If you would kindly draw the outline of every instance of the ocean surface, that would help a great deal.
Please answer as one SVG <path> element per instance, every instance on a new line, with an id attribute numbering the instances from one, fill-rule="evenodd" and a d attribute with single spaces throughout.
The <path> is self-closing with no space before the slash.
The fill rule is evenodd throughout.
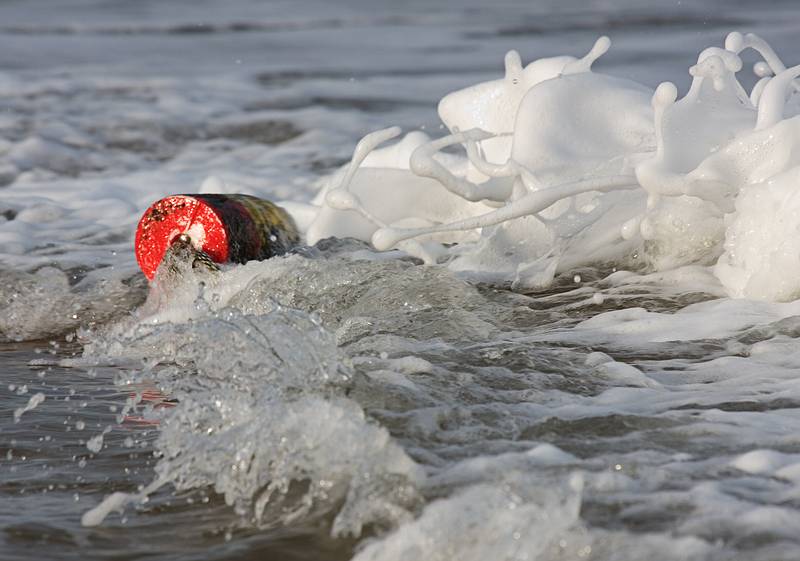
<path id="1" fill-rule="evenodd" d="M 171 193 L 244 192 L 277 201 L 308 203 L 349 158 L 362 135 L 393 125 L 435 137 L 447 133 L 437 114 L 438 100 L 451 91 L 503 76 L 503 55 L 516 48 L 524 62 L 555 55 L 583 56 L 601 34 L 612 37 L 612 48 L 592 69 L 653 87 L 669 80 L 686 93 L 698 53 L 733 31 L 756 32 L 791 66 L 800 61 L 800 5 L 795 1 L 440 1 L 247 1 L 0 0 L 0 559 L 300 560 L 630 560 L 797 561 L 800 549 L 800 303 L 731 298 L 705 261 L 657 271 L 608 262 L 560 271 L 547 287 L 523 289 L 402 255 L 377 253 L 364 241 L 327 239 L 285 257 L 228 267 L 211 279 L 195 273 L 153 295 L 133 256 L 137 220 L 152 202 Z M 748 67 L 759 59 L 743 52 Z"/>

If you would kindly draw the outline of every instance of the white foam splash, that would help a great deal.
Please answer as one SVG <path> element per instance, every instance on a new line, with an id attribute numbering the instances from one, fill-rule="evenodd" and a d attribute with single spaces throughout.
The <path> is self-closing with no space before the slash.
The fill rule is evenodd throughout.
<path id="1" fill-rule="evenodd" d="M 364 139 L 345 175 L 335 178 L 339 185 L 316 200 L 321 210 L 309 229 L 311 241 L 330 235 L 348 235 L 371 241 L 379 251 L 398 247 L 431 263 L 447 259 L 452 269 L 513 281 L 519 286 L 545 287 L 556 274 L 581 265 L 607 263 L 662 271 L 690 264 L 716 265 L 715 274 L 731 296 L 787 301 L 800 295 L 800 270 L 794 231 L 800 226 L 791 198 L 800 163 L 800 127 L 795 102 L 800 66 L 787 68 L 763 38 L 732 32 L 723 46 L 704 49 L 690 70 L 693 80 L 689 90 L 680 100 L 674 83 L 664 82 L 653 92 L 637 83 L 593 72 L 592 63 L 610 48 L 610 39 L 602 37 L 582 60 L 566 56 L 538 60 L 523 68 L 517 52 L 506 55 L 506 77 L 451 93 L 439 103 L 439 115 L 453 134 L 433 140 L 414 132 L 393 146 L 368 152 L 400 132 L 393 128 Z M 753 48 L 763 59 L 754 69 L 761 80 L 747 93 L 736 77 L 743 67 L 739 52 Z M 453 144 L 463 147 L 466 157 L 440 152 Z M 433 242 L 460 243 L 459 247 L 443 248 Z"/>

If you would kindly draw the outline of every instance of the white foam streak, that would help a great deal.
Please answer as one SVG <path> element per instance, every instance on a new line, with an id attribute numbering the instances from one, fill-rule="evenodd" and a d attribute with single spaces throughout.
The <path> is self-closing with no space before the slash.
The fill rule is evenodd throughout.
<path id="1" fill-rule="evenodd" d="M 14 422 L 18 422 L 24 413 L 34 410 L 39 404 L 41 404 L 45 400 L 45 396 L 42 392 L 38 392 L 31 397 L 28 402 L 24 407 L 20 408 L 14 410 L 13 414 Z"/>

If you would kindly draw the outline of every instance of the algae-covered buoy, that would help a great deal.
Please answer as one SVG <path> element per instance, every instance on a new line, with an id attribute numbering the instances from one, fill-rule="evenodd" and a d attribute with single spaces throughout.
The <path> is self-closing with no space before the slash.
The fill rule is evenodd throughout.
<path id="1" fill-rule="evenodd" d="M 192 260 L 193 267 L 200 266 L 210 269 L 217 269 L 216 263 L 244 263 L 251 260 L 261 260 L 285 253 L 298 244 L 300 239 L 294 220 L 284 209 L 271 202 L 248 195 L 204 194 L 172 195 L 158 201 L 149 207 L 139 222 L 135 239 L 135 252 L 138 263 L 147 278 L 152 280 L 167 251 L 182 253 Z"/>

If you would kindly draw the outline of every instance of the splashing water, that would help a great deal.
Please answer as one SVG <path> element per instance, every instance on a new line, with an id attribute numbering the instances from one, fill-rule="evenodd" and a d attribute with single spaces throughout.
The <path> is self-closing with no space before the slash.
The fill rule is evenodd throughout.
<path id="1" fill-rule="evenodd" d="M 658 271 L 693 264 L 715 265 L 715 274 L 731 296 L 784 301 L 800 296 L 800 281 L 793 193 L 798 167 L 800 97 L 794 80 L 800 73 L 800 66 L 787 68 L 767 43 L 757 35 L 732 32 L 722 48 L 710 47 L 701 52 L 690 73 L 693 78 L 689 91 L 679 101 L 675 85 L 665 81 L 653 92 L 634 82 L 592 72 L 592 63 L 610 48 L 610 39 L 602 36 L 585 58 L 559 57 L 538 60 L 523 68 L 516 51 L 506 55 L 506 77 L 449 94 L 439 103 L 439 115 L 453 134 L 433 141 L 421 133 L 409 133 L 401 143 L 378 151 L 375 147 L 401 133 L 396 127 L 366 136 L 359 145 L 345 176 L 335 179 L 319 199 L 321 210 L 309 229 L 309 241 L 343 233 L 371 241 L 379 251 L 397 247 L 428 262 L 447 261 L 450 268 L 497 281 L 512 280 L 519 287 L 547 287 L 556 274 L 584 265 L 605 263 Z M 764 59 L 754 67 L 761 78 L 748 95 L 735 76 L 743 67 L 740 52 L 754 49 Z M 466 158 L 440 152 L 453 144 L 466 149 Z M 449 249 L 435 242 L 459 244 Z"/>
<path id="2" fill-rule="evenodd" d="M 10 140 L 0 140 L 0 254 L 0 306 L 0 352 L 20 354 L 8 374 L 0 491 L 8 514 L 0 516 L 0 547 L 14 555 L 34 546 L 53 557 L 270 557 L 385 559 L 795 559 L 798 545 L 798 302 L 797 202 L 797 90 L 794 72 L 760 36 L 732 32 L 721 46 L 690 51 L 724 27 L 747 25 L 787 48 L 790 28 L 763 24 L 766 12 L 694 20 L 641 12 L 598 16 L 618 37 L 598 39 L 585 56 L 551 56 L 524 65 L 518 52 L 507 53 L 503 77 L 483 83 L 512 38 L 532 51 L 562 53 L 588 38 L 580 17 L 564 29 L 544 13 L 529 20 L 503 11 L 428 12 L 385 19 L 340 18 L 345 1 L 331 20 L 299 20 L 279 29 L 260 23 L 133 27 L 0 25 L 0 35 L 75 41 L 87 36 L 159 47 L 210 36 L 205 80 L 177 71 L 167 80 L 99 76 L 85 83 L 72 62 L 45 78 L 0 72 L 0 89 L 11 95 L 0 126 Z M 287 204 L 311 244 L 286 257 L 238 266 L 193 267 L 177 247 L 148 291 L 130 255 L 130 237 L 142 208 L 170 192 L 192 192 L 248 192 Z M 654 79 L 674 54 L 691 63 L 686 93 Z M 230 74 L 228 55 L 245 47 L 262 60 L 264 38 L 284 49 L 257 71 L 246 60 Z M 21 352 L 3 342 L 55 337 L 77 330 L 77 342 L 28 343 Z M 364 136 L 348 165 L 337 171 L 360 134 L 391 123 L 402 124 Z M 441 34 L 441 18 L 468 18 L 454 34 Z M 314 550 L 309 535 L 335 543 L 333 556 Z M 408 47 L 408 28 L 429 30 L 419 44 Z M 278 539 L 299 535 L 286 552 Z M 383 58 L 395 42 L 404 53 Z"/>
<path id="3" fill-rule="evenodd" d="M 381 427 L 369 422 L 356 396 L 366 396 L 372 383 L 421 394 L 405 372 L 431 371 L 429 361 L 407 357 L 388 370 L 378 367 L 356 376 L 347 354 L 359 361 L 364 348 L 386 344 L 382 332 L 423 341 L 478 341 L 499 336 L 502 319 L 484 298 L 442 269 L 419 267 L 345 245 L 344 255 L 292 256 L 208 273 L 176 258 L 160 268 L 147 301 L 136 315 L 101 334 L 87 335 L 83 361 L 143 360 L 147 366 L 123 385 L 154 384 L 178 403 L 161 411 L 156 478 L 137 494 L 115 493 L 83 516 L 84 525 L 98 525 L 111 512 L 143 501 L 168 483 L 180 491 L 213 487 L 240 516 L 263 528 L 334 514 L 332 535 L 360 535 L 364 527 L 401 528 L 387 540 L 363 549 L 360 559 L 399 558 L 421 554 L 425 540 L 461 535 L 481 519 L 485 531 L 471 540 L 435 547 L 444 557 L 530 554 L 587 556 L 628 538 L 623 534 L 587 528 L 578 516 L 582 486 L 576 479 L 541 496 L 529 492 L 522 477 L 481 484 L 428 507 L 412 522 L 421 495 L 442 484 L 452 485 L 475 468 L 457 465 L 431 479 Z M 392 147 L 376 149 L 401 133 L 396 127 L 368 135 L 358 145 L 350 165 L 336 175 L 318 197 L 319 208 L 306 233 L 310 242 L 332 235 L 357 237 L 381 249 L 396 247 L 431 264 L 441 262 L 469 277 L 541 289 L 550 285 L 561 271 L 604 262 L 658 272 L 716 263 L 713 272 L 730 294 L 780 300 L 791 298 L 799 288 L 794 282 L 772 283 L 757 280 L 771 268 L 792 266 L 776 254 L 746 256 L 757 243 L 751 227 L 789 187 L 794 173 L 792 108 L 783 102 L 794 78 L 760 38 L 732 33 L 724 48 L 705 49 L 691 70 L 693 85 L 680 101 L 672 83 L 661 84 L 654 93 L 633 82 L 594 73 L 591 64 L 611 47 L 603 37 L 584 58 L 561 57 L 539 60 L 523 68 L 516 52 L 506 56 L 506 78 L 450 94 L 441 101 L 438 112 L 453 134 L 437 141 L 413 132 Z M 661 383 L 603 353 L 591 353 L 585 360 L 608 383 L 658 391 Z M 764 76 L 748 96 L 734 76 L 742 67 L 739 51 L 757 48 L 775 77 Z M 604 314 L 553 337 L 588 341 L 614 314 Z M 685 537 L 676 558 L 701 558 L 710 551 L 705 541 Z M 529 456 L 567 464 L 580 462 L 572 455 L 539 446 Z M 778 219 L 759 236 L 778 236 L 788 225 Z M 666 316 L 655 329 L 658 338 L 675 329 Z M 454 143 L 464 146 L 466 158 L 440 151 Z M 660 547 L 662 537 L 654 534 L 642 551 Z M 443 324 L 432 318 L 419 323 L 429 309 L 433 317 L 447 310 Z M 640 318 L 633 309 L 623 311 L 632 327 Z M 104 436 L 98 435 L 87 446 L 98 453 Z M 630 332 L 649 341 L 647 332 L 635 326 Z M 606 297 L 593 294 L 589 302 L 602 305 Z M 705 329 L 719 336 L 719 326 L 712 321 Z M 137 408 L 140 398 L 129 400 L 128 411 Z M 508 529 L 513 539 L 499 538 Z"/>
<path id="4" fill-rule="evenodd" d="M 141 501 L 163 484 L 170 483 L 179 490 L 212 487 L 240 514 L 268 527 L 340 508 L 331 532 L 359 536 L 365 523 L 392 526 L 410 517 L 406 509 L 416 501 L 414 486 L 422 480 L 423 474 L 382 428 L 368 423 L 359 405 L 343 396 L 353 376 L 331 336 L 309 315 L 274 305 L 272 311 L 249 316 L 228 307 L 182 324 L 143 325 L 88 347 L 88 356 L 109 360 L 119 353 L 126 357 L 147 357 L 151 369 L 142 374 L 180 403 L 163 421 L 156 447 L 161 458 L 156 469 L 157 479 L 146 492 L 135 496 L 113 495 L 84 517 L 84 524 L 97 525 L 108 512 L 134 500 Z M 140 378 L 125 383 L 142 383 Z"/>

